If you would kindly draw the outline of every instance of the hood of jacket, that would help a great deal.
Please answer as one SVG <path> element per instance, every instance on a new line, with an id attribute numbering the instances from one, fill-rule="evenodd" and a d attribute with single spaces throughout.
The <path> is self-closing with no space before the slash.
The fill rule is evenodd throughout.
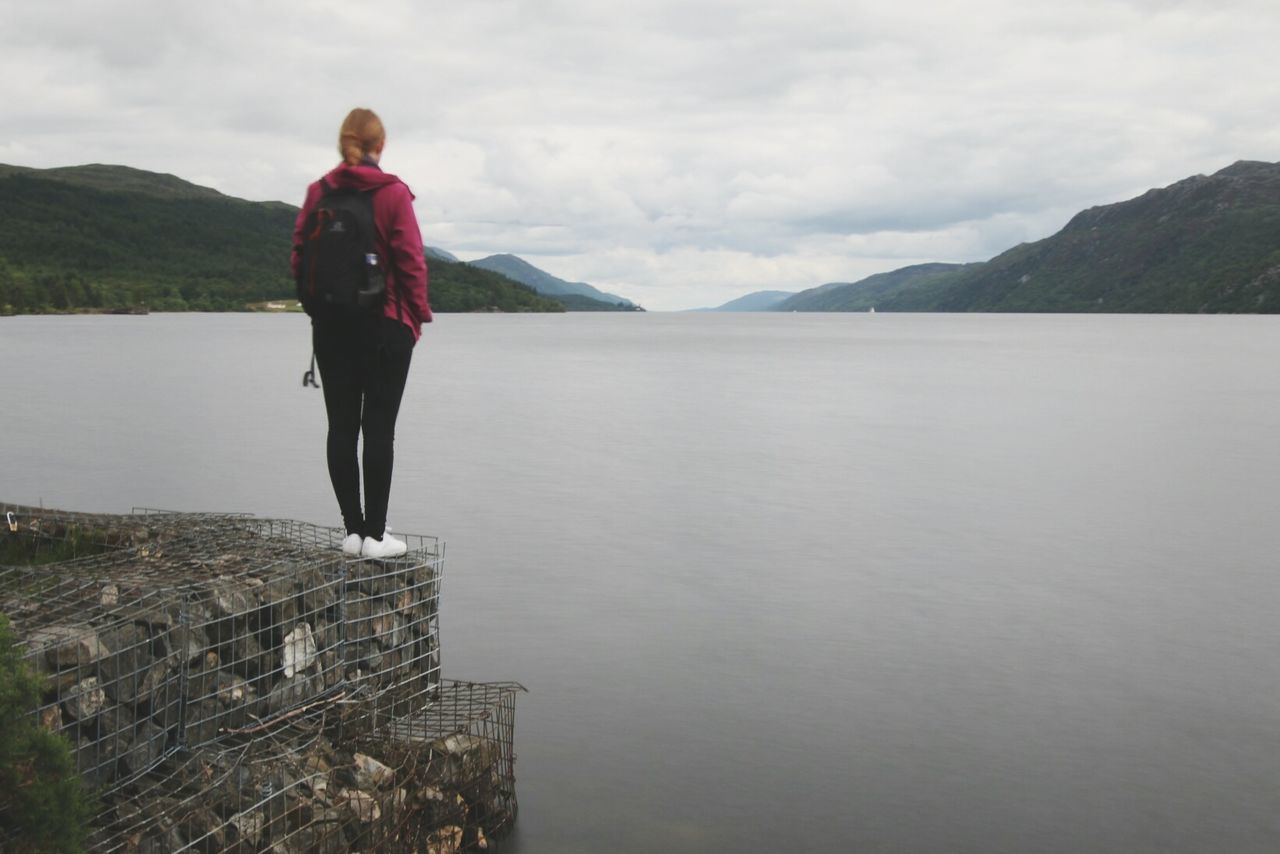
<path id="1" fill-rule="evenodd" d="M 342 162 L 325 176 L 325 180 L 333 186 L 343 188 L 350 188 L 362 191 L 372 190 L 395 183 L 402 183 L 397 176 L 383 171 L 375 165 L 362 163 L 353 166 Z M 409 196 L 413 198 L 412 191 Z"/>

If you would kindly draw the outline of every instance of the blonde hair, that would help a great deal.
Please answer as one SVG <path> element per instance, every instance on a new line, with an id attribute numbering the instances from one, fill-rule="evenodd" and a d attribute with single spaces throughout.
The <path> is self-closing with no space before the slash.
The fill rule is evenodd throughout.
<path id="1" fill-rule="evenodd" d="M 347 165 L 357 165 L 368 154 L 381 147 L 385 140 L 385 130 L 379 117 L 371 110 L 364 108 L 356 108 L 349 113 L 341 126 L 338 143 L 338 149 Z"/>

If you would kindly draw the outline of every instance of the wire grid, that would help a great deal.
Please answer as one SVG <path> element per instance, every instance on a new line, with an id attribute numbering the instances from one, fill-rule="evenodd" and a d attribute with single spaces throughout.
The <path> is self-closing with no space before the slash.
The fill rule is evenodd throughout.
<path id="1" fill-rule="evenodd" d="M 513 826 L 518 810 L 515 790 L 514 751 L 515 698 L 526 689 L 514 682 L 483 683 L 447 681 L 435 702 L 402 716 L 379 715 L 377 705 L 357 707 L 342 720 L 347 738 L 359 745 L 380 745 L 387 756 L 402 756 L 397 765 L 416 777 L 418 789 L 430 797 L 441 792 L 453 793 L 453 797 L 437 797 L 432 810 L 419 809 L 416 816 L 402 820 L 402 838 L 413 848 L 433 841 L 430 837 L 442 827 L 461 828 L 460 851 L 483 846 L 486 839 L 499 837 Z"/>
<path id="2" fill-rule="evenodd" d="M 514 822 L 514 683 L 439 682 L 438 598 L 443 544 L 428 536 L 411 539 L 412 552 L 398 562 L 346 561 L 332 553 L 345 531 L 282 520 L 152 511 L 113 518 L 46 512 L 28 520 L 24 535 L 46 540 L 82 528 L 108 532 L 95 541 L 115 550 L 40 568 L 0 568 L 4 607 L 19 627 L 38 622 L 29 655 L 55 687 L 73 686 L 39 709 L 77 737 L 77 760 L 104 797 L 90 844 L 93 850 L 374 851 L 466 851 L 484 848 Z M 268 673 L 251 640 L 293 619 L 294 630 L 314 619 L 314 660 L 305 630 L 281 638 L 276 669 Z M 277 678 L 276 687 L 301 675 L 327 687 L 276 708 L 262 681 L 287 670 L 292 662 L 295 676 Z M 333 563 L 339 570 L 300 579 L 297 594 L 283 580 L 298 559 Z M 337 607 L 342 617 L 336 651 L 319 620 Z M 192 577 L 184 585 L 156 585 L 176 568 Z M 371 661 L 385 643 L 397 661 Z M 103 703 L 91 725 L 86 723 L 96 699 Z M 417 633 L 415 644 L 395 641 Z M 72 707 L 83 717 L 68 721 Z"/>
<path id="3" fill-rule="evenodd" d="M 152 511 L 120 517 L 24 510 L 17 537 L 34 542 L 33 553 L 62 537 L 84 538 L 107 550 L 46 566 L 0 566 L 0 609 L 8 614 L 46 688 L 38 713 L 41 724 L 70 738 L 80 772 L 90 784 L 110 793 L 183 752 L 246 734 L 334 699 L 375 700 L 395 685 L 403 706 L 426 702 L 438 690 L 440 675 L 438 612 L 443 547 L 433 538 L 415 537 L 415 550 L 393 561 L 348 560 L 332 547 L 342 532 L 304 524 L 220 514 L 180 514 Z"/>
<path id="4" fill-rule="evenodd" d="M 344 528 L 320 526 L 295 520 L 251 517 L 241 520 L 245 526 L 259 531 L 268 536 L 324 549 L 338 549 L 347 535 Z M 444 545 L 439 538 L 432 536 L 396 533 L 395 537 L 406 542 L 410 560 L 443 559 Z M 167 513 L 173 511 L 159 511 L 144 509 L 142 513 Z"/>
<path id="5" fill-rule="evenodd" d="M 221 743 L 172 752 L 147 773 L 103 795 L 102 807 L 91 828 L 87 849 L 97 852 L 245 851 L 313 851 L 314 831 L 307 835 L 307 845 L 299 831 L 309 824 L 340 831 L 336 816 L 297 815 L 297 808 L 312 795 L 330 749 L 322 739 L 318 722 L 304 720 L 283 726 L 254 738 L 234 738 Z M 332 847 L 319 850 L 347 850 Z"/>
<path id="6" fill-rule="evenodd" d="M 128 516 L 78 513 L 0 502 L 0 537 L 21 530 L 24 535 L 19 543 L 16 538 L 0 539 L 0 565 L 24 565 L 71 559 L 100 553 L 108 549 L 131 546 L 139 532 Z"/>
<path id="7" fill-rule="evenodd" d="M 445 680 L 436 703 L 405 721 L 391 722 L 379 731 L 351 727 L 355 703 L 329 704 L 321 713 L 272 728 L 252 737 L 175 753 L 147 774 L 109 795 L 89 843 L 94 851 L 258 851 L 336 854 L 349 851 L 450 853 L 485 849 L 510 828 L 516 817 L 513 740 L 515 695 L 524 689 L 513 683 L 475 683 Z M 356 713 L 354 720 L 368 722 L 368 718 Z"/>

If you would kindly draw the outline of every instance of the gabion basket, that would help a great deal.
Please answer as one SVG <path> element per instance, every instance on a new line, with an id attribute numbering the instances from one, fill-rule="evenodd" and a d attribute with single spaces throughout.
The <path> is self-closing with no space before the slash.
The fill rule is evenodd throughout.
<path id="1" fill-rule="evenodd" d="M 444 548 L 437 538 L 409 535 L 406 556 L 382 561 L 348 559 L 338 550 L 345 531 L 288 520 L 151 510 L 116 516 L 70 513 L 0 504 L 9 531 L 0 530 L 0 610 L 10 617 L 31 667 L 44 681 L 38 721 L 70 739 L 81 776 L 98 791 L 103 805 L 90 842 L 94 850 L 197 850 L 278 851 L 418 850 L 449 852 L 487 846 L 514 822 L 514 683 L 442 682 L 438 622 Z"/>

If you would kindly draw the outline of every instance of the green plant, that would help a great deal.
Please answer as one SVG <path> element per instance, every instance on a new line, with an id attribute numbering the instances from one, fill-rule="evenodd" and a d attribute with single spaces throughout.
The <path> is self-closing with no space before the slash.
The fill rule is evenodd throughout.
<path id="1" fill-rule="evenodd" d="M 7 616 L 0 614 L 0 848 L 20 854 L 39 852 L 77 852 L 83 850 L 83 841 L 92 809 L 91 799 L 75 769 L 67 739 L 39 727 L 34 712 L 40 700 L 40 684 L 21 657 Z"/>

